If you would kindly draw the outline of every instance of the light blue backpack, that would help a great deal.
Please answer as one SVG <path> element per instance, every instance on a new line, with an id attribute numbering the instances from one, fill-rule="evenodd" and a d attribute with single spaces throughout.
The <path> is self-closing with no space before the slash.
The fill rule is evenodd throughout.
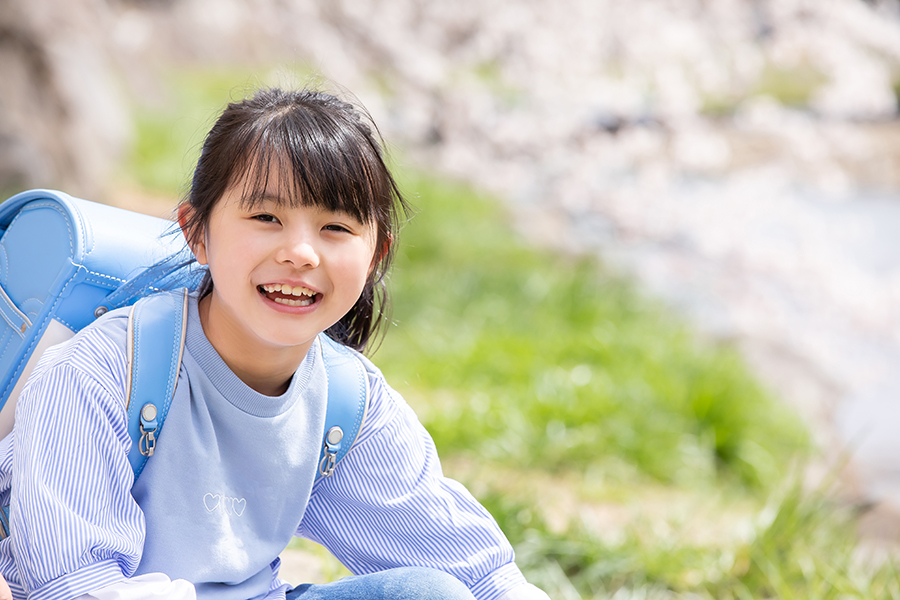
<path id="1" fill-rule="evenodd" d="M 188 266 L 191 256 L 174 222 L 71 197 L 55 190 L 31 190 L 14 196 L 0 204 L 0 328 L 0 439 L 12 431 L 16 401 L 24 383 L 45 348 L 63 342 L 104 313 L 115 308 L 134 305 L 129 321 L 129 383 L 126 392 L 132 448 L 129 458 L 137 478 L 159 438 L 177 380 L 186 329 L 187 288 L 194 288 L 203 272 Z M 322 334 L 320 338 L 328 381 L 328 398 L 318 477 L 331 475 L 337 462 L 348 452 L 359 432 L 368 405 L 368 378 L 364 365 L 354 352 Z M 152 294 L 164 290 L 182 290 L 165 294 Z"/>

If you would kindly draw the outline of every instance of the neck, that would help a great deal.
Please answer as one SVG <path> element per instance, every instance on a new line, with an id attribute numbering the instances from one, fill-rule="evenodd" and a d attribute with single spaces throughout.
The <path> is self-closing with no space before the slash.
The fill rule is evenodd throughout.
<path id="1" fill-rule="evenodd" d="M 264 343 L 243 331 L 227 317 L 227 312 L 220 309 L 213 292 L 198 301 L 199 314 L 204 333 L 213 347 L 229 368 L 248 386 L 259 393 L 270 396 L 279 396 L 286 392 L 290 384 L 291 378 L 311 347 L 312 341 L 302 345 L 288 348 L 271 346 Z"/>

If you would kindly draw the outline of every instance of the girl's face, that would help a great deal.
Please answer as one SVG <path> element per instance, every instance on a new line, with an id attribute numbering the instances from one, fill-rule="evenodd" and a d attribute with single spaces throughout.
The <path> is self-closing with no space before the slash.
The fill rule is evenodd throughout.
<path id="1" fill-rule="evenodd" d="M 206 230 L 191 244 L 198 262 L 208 265 L 213 283 L 204 322 L 205 333 L 226 363 L 230 354 L 284 360 L 284 350 L 289 348 L 295 368 L 306 354 L 316 335 L 333 325 L 356 304 L 375 262 L 375 227 L 361 223 L 346 213 L 329 211 L 315 206 L 291 206 L 291 199 L 279 195 L 292 186 L 282 184 L 281 177 L 273 171 L 265 188 L 254 190 L 254 207 L 242 206 L 242 196 L 246 191 L 242 180 L 231 186 L 212 210 Z"/>

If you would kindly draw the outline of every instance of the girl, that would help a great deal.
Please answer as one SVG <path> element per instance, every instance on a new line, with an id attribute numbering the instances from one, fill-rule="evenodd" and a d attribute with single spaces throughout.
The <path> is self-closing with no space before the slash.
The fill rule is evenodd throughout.
<path id="1" fill-rule="evenodd" d="M 379 371 L 366 361 L 371 392 L 370 405 L 356 443 L 331 476 L 314 482 L 326 388 L 319 333 L 361 352 L 384 320 L 384 277 L 391 262 L 398 221 L 407 208 L 385 164 L 375 131 L 356 108 L 322 92 L 266 90 L 226 108 L 205 140 L 188 197 L 178 209 L 179 223 L 198 262 L 209 270 L 190 302 L 184 357 L 163 437 L 136 483 L 126 456 L 131 443 L 125 428 L 126 311 L 112 311 L 66 343 L 47 351 L 20 396 L 14 432 L 0 445 L 0 495 L 11 498 L 11 536 L 0 542 L 0 568 L 15 598 L 52 599 L 263 598 L 346 599 L 409 598 L 539 600 L 547 596 L 526 582 L 514 562 L 511 547 L 491 517 L 459 483 L 443 478 L 432 441 L 400 396 L 387 385 Z M 327 585 L 290 586 L 278 578 L 279 555 L 294 534 L 322 543 L 356 575 Z"/>

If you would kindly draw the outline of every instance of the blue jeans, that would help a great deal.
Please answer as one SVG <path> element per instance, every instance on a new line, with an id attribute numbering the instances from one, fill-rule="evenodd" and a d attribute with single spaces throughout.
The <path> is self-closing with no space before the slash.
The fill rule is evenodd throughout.
<path id="1" fill-rule="evenodd" d="M 331 583 L 323 584 L 303 584 L 287 592 L 287 600 L 472 600 L 473 596 L 466 586 L 454 577 L 446 573 L 432 569 L 417 567 L 402 567 L 360 576 L 350 576 Z"/>

